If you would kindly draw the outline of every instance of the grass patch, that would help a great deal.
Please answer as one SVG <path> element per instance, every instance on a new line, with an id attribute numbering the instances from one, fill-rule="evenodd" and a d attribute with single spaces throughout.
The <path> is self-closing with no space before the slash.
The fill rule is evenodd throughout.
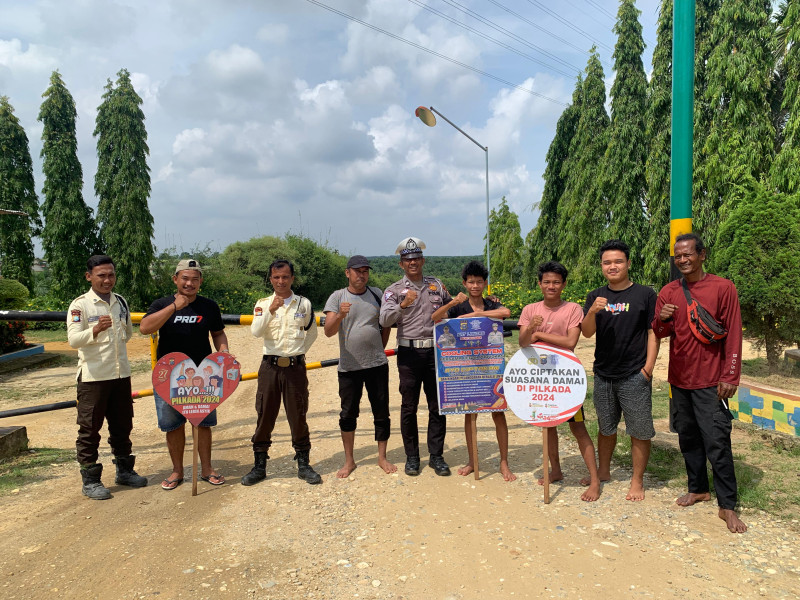
<path id="1" fill-rule="evenodd" d="M 31 449 L 23 454 L 0 461 L 0 495 L 7 495 L 13 490 L 33 482 L 49 479 L 48 468 L 55 465 L 71 462 L 75 460 L 75 450 L 68 450 L 53 448 Z"/>
<path id="2" fill-rule="evenodd" d="M 67 342 L 66 330 L 57 330 L 35 329 L 37 330 L 27 329 L 24 334 L 27 341 L 31 343 Z"/>

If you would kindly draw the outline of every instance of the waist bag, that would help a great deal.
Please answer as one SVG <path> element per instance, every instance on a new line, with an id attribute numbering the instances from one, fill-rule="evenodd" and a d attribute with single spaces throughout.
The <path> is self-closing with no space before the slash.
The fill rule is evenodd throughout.
<path id="1" fill-rule="evenodd" d="M 687 312 L 689 327 L 693 334 L 701 343 L 710 344 L 718 342 L 725 338 L 728 332 L 726 328 L 719 323 L 691 296 L 685 279 L 682 279 L 682 287 L 687 303 Z"/>

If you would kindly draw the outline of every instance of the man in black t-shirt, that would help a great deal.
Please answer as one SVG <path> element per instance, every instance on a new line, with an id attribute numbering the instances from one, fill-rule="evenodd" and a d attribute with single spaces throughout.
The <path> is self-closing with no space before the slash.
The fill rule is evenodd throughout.
<path id="1" fill-rule="evenodd" d="M 462 271 L 462 280 L 468 295 L 461 292 L 447 304 L 433 312 L 432 319 L 438 321 L 444 318 L 481 317 L 504 319 L 510 317 L 510 310 L 497 301 L 483 296 L 488 280 L 488 270 L 478 261 L 470 261 Z M 492 412 L 500 454 L 500 472 L 505 481 L 513 481 L 517 478 L 510 469 L 508 462 L 508 428 L 504 412 Z M 474 472 L 474 458 L 472 454 L 472 429 L 469 423 L 469 415 L 465 415 L 465 434 L 469 456 L 468 464 L 458 469 L 459 475 L 465 476 Z M 492 333 L 490 333 L 487 340 L 490 345 L 498 342 L 492 340 Z M 455 346 L 455 337 L 448 333 L 453 340 Z M 498 341 L 502 344 L 502 333 Z M 439 341 L 440 346 L 446 345 Z M 498 334 L 495 327 L 494 334 Z"/>
<path id="2" fill-rule="evenodd" d="M 217 351 L 229 352 L 228 343 L 219 307 L 216 302 L 197 294 L 202 282 L 202 270 L 195 259 L 185 259 L 178 262 L 173 280 L 177 287 L 177 293 L 154 301 L 140 324 L 140 332 L 146 335 L 159 331 L 157 357 L 160 358 L 172 352 L 183 352 L 198 366 L 207 355 L 212 353 L 209 334 Z M 162 489 L 173 490 L 184 481 L 183 459 L 185 444 L 185 426 L 186 418 L 171 406 L 154 391 L 159 428 L 166 433 L 167 446 L 173 466 L 172 474 L 162 482 Z M 216 411 L 212 411 L 198 426 L 198 452 L 201 463 L 200 478 L 214 485 L 221 485 L 225 482 L 224 477 L 216 472 L 211 464 L 212 426 L 217 425 Z"/>
<path id="3" fill-rule="evenodd" d="M 651 327 L 655 309 L 656 295 L 651 288 L 632 282 L 629 277 L 630 251 L 628 245 L 618 240 L 611 240 L 604 243 L 599 249 L 602 273 L 609 283 L 588 293 L 584 308 L 585 317 L 581 325 L 583 335 L 588 338 L 597 333 L 594 368 L 594 387 L 593 398 L 599 424 L 598 443 L 599 476 L 602 482 L 610 480 L 610 463 L 617 439 L 617 429 L 621 416 L 625 417 L 626 432 L 631 436 L 633 473 L 626 500 L 637 501 L 644 499 L 643 475 L 650 455 L 651 440 L 655 435 L 652 414 L 652 379 L 659 343 Z"/>

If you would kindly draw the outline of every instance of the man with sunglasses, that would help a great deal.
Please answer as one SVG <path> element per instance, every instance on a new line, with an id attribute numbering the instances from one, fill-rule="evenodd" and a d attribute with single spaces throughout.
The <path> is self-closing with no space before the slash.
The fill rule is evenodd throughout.
<path id="1" fill-rule="evenodd" d="M 446 432 L 446 417 L 439 414 L 435 364 L 432 313 L 451 301 L 451 297 L 438 278 L 423 275 L 424 259 L 422 251 L 426 245 L 419 238 L 407 237 L 398 244 L 395 253 L 400 255 L 400 264 L 405 276 L 386 289 L 380 312 L 380 325 L 385 328 L 397 324 L 397 362 L 400 381 L 401 405 L 401 432 L 406 456 L 405 473 L 413 477 L 420 473 L 419 437 L 417 415 L 421 387 L 425 392 L 428 408 L 427 444 L 430 457 L 429 464 L 439 476 L 450 476 L 450 469 L 443 457 L 444 440 Z"/>

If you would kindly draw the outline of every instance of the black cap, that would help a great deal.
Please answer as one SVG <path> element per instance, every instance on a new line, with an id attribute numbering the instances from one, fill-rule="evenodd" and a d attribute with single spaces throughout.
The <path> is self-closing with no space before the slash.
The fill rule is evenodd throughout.
<path id="1" fill-rule="evenodd" d="M 348 260 L 347 267 L 348 269 L 353 268 L 359 268 L 366 267 L 371 269 L 368 259 L 362 255 L 354 255 Z"/>

